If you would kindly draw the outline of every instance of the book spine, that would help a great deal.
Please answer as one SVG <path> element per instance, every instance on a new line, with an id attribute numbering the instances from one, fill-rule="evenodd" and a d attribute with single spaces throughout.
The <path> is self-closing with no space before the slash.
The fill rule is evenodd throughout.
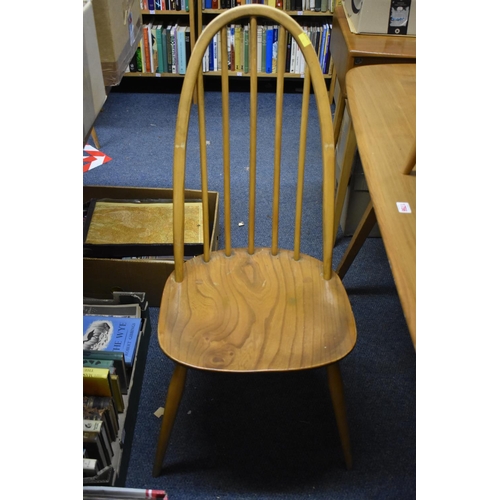
<path id="1" fill-rule="evenodd" d="M 219 63 L 218 58 L 218 36 L 217 38 L 218 33 L 216 33 L 213 38 L 212 42 L 213 48 L 213 63 L 214 71 L 218 70 Z"/>
<path id="2" fill-rule="evenodd" d="M 177 58 L 177 41 L 176 43 L 177 35 L 177 25 L 172 26 L 171 35 L 171 40 L 172 62 L 172 71 L 173 75 L 178 73 Z"/>
<path id="3" fill-rule="evenodd" d="M 272 60 L 273 48 L 274 30 L 273 26 L 268 26 L 266 33 L 266 73 L 271 74 L 272 72 Z"/>
<path id="4" fill-rule="evenodd" d="M 185 36 L 186 56 L 186 68 L 188 64 L 190 59 L 191 53 L 191 37 L 190 28 L 189 25 L 186 29 Z"/>
<path id="5" fill-rule="evenodd" d="M 278 45 L 278 27 L 276 24 L 273 28 L 273 38 L 272 59 L 272 73 L 276 73 L 277 71 L 277 67 Z"/>
<path id="6" fill-rule="evenodd" d="M 229 57 L 230 65 L 230 70 L 235 71 L 235 63 L 236 65 L 235 56 L 235 26 L 233 25 L 231 26 L 230 45 L 230 59 Z"/>
<path id="7" fill-rule="evenodd" d="M 167 41 L 166 28 L 162 27 L 161 37 L 162 43 L 162 56 L 163 72 L 167 73 L 168 71 L 168 63 L 167 58 L 168 50 Z"/>
<path id="8" fill-rule="evenodd" d="M 109 464 L 112 462 L 112 458 L 114 454 L 112 449 L 111 442 L 108 436 L 102 421 L 94 420 L 83 419 L 83 432 L 91 432 L 96 434 L 98 439 L 101 439 L 103 446 L 104 451 L 106 455 L 107 461 Z"/>
<path id="9" fill-rule="evenodd" d="M 89 455 L 88 458 L 98 459 L 102 465 L 105 466 L 111 465 L 110 460 L 108 463 L 107 455 L 104 449 L 104 446 L 101 439 L 93 432 L 89 432 L 83 431 L 83 445 Z"/>
<path id="10" fill-rule="evenodd" d="M 163 29 L 162 25 L 158 25 L 156 34 L 158 58 L 158 69 L 159 73 L 164 73 L 163 60 L 163 50 L 162 29 Z"/>
<path id="11" fill-rule="evenodd" d="M 144 66 L 146 74 L 151 72 L 151 68 L 149 54 L 149 43 L 148 26 L 144 24 L 143 29 L 143 42 L 145 57 L 142 62 L 145 62 Z"/>
<path id="12" fill-rule="evenodd" d="M 249 73 L 249 26 L 245 24 L 244 29 L 244 67 L 243 69 L 245 74 Z"/>
<path id="13" fill-rule="evenodd" d="M 172 26 L 168 25 L 165 31 L 166 37 L 166 45 L 167 49 L 166 53 L 167 57 L 167 71 L 168 73 L 172 73 L 172 49 L 171 36 L 171 32 Z"/>

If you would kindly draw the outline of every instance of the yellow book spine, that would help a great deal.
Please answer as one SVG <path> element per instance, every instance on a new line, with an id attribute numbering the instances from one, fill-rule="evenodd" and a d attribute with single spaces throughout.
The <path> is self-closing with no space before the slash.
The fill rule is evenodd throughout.
<path id="1" fill-rule="evenodd" d="M 89 396 L 112 396 L 110 384 L 109 369 L 89 367 L 83 367 L 83 394 Z"/>

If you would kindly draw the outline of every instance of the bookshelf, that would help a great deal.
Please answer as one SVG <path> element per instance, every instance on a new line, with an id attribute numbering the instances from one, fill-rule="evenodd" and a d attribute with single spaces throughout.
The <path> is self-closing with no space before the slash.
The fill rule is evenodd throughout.
<path id="1" fill-rule="evenodd" d="M 131 443 L 134 432 L 140 395 L 151 331 L 148 302 L 144 301 L 141 305 L 141 315 L 142 321 L 141 332 L 132 369 L 129 374 L 129 384 L 127 393 L 123 394 L 124 408 L 123 412 L 118 413 L 118 436 L 111 444 L 113 454 L 111 466 L 106 467 L 94 476 L 83 477 L 83 486 L 123 486 L 125 481 L 125 474 L 130 459 Z M 84 304 L 98 304 L 107 302 L 105 299 L 84 299 Z M 132 296 L 137 295 L 130 291 L 130 294 L 124 293 L 118 303 L 124 304 L 133 302 L 128 299 L 126 295 Z"/>
<path id="2" fill-rule="evenodd" d="M 143 36 L 140 41 L 139 48 L 142 52 L 141 71 L 129 64 L 130 71 L 126 72 L 124 76 L 129 77 L 162 77 L 183 78 L 184 74 L 179 72 L 179 68 L 172 69 L 171 67 L 157 66 L 156 71 L 146 67 L 144 59 L 147 55 L 144 38 L 144 27 L 153 26 L 161 26 L 162 30 L 167 27 L 176 25 L 190 28 L 189 29 L 191 48 L 194 44 L 196 39 L 195 0 L 140 0 Z M 153 9 L 152 6 L 158 7 Z"/>
<path id="3" fill-rule="evenodd" d="M 333 67 L 330 54 L 330 35 L 332 27 L 333 15 L 332 11 L 335 7 L 336 1 L 328 1 L 317 8 L 321 10 L 311 10 L 311 0 L 300 0 L 303 7 L 309 6 L 301 10 L 292 10 L 286 7 L 297 6 L 293 0 L 283 0 L 283 10 L 296 20 L 303 28 L 317 48 L 318 57 L 322 66 L 325 79 L 332 79 Z M 235 0 L 197 0 L 197 38 L 199 37 L 203 29 L 213 18 L 227 10 L 219 7 L 226 2 L 235 2 Z M 235 66 L 229 72 L 229 76 L 237 78 L 246 76 L 248 71 L 244 62 L 244 26 L 240 25 L 240 40 L 235 36 L 235 53 L 241 55 L 235 56 L 240 62 L 239 68 Z M 287 55 L 287 61 L 285 75 L 285 79 L 302 79 L 304 75 L 300 68 L 299 64 L 294 65 Z M 258 76 L 272 79 L 276 77 L 276 71 L 265 71 L 264 62 L 259 58 L 261 66 Z M 207 76 L 221 74 L 220 70 L 210 68 L 202 73 Z M 277 5 L 276 0 L 263 0 L 263 3 Z M 210 9 L 208 1 L 213 2 Z M 236 5 L 228 8 L 237 8 Z M 237 42 L 240 48 L 236 48 Z"/>

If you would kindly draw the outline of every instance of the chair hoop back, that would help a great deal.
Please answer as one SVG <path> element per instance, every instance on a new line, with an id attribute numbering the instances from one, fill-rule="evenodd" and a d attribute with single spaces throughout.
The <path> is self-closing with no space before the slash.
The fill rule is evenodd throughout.
<path id="1" fill-rule="evenodd" d="M 309 38 L 298 23 L 284 11 L 267 5 L 251 4 L 229 9 L 212 20 L 203 30 L 192 51 L 181 91 L 176 125 L 173 176 L 174 206 L 174 241 L 175 281 L 183 281 L 184 245 L 184 203 L 186 151 L 190 112 L 196 87 L 198 87 L 198 103 L 199 109 L 202 195 L 204 218 L 204 257 L 207 262 L 210 257 L 208 230 L 208 195 L 204 125 L 204 112 L 202 62 L 206 50 L 214 36 L 221 30 L 221 46 L 226 47 L 226 27 L 238 18 L 248 18 L 250 27 L 250 68 L 251 98 L 250 136 L 250 179 L 249 254 L 254 253 L 253 235 L 254 218 L 252 212 L 255 207 L 255 144 L 257 89 L 256 44 L 257 18 L 268 18 L 281 26 L 281 33 L 287 30 L 299 45 L 307 66 L 304 82 L 304 100 L 309 97 L 309 84 L 311 83 L 315 96 L 321 132 L 323 183 L 323 279 L 331 279 L 332 258 L 334 239 L 335 147 L 330 103 L 323 73 L 316 53 Z M 230 228 L 229 177 L 229 141 L 224 140 L 225 204 L 226 251 L 229 256 L 231 251 Z M 222 49 L 223 131 L 228 134 L 228 88 L 227 53 Z M 275 179 L 275 209 L 273 213 L 273 254 L 277 253 L 277 205 L 276 196 L 280 190 Z M 300 177 L 299 179 L 295 240 L 296 260 L 299 253 L 300 226 L 296 230 L 301 210 Z M 278 90 L 277 99 L 282 95 L 284 68 L 283 57 L 278 57 L 277 86 Z M 275 178 L 279 170 L 280 154 L 275 154 Z M 279 52 L 285 50 L 284 36 L 280 36 Z M 304 161 L 305 150 L 300 149 L 299 164 Z M 300 129 L 305 131 L 307 118 Z M 281 126 L 277 113 L 277 128 Z M 276 145 L 280 145 L 278 134 Z"/>

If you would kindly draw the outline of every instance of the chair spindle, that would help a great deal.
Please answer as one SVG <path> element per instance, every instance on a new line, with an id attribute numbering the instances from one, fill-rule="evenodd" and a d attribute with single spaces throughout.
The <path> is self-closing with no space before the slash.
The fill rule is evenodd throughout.
<path id="1" fill-rule="evenodd" d="M 249 217 L 248 240 L 248 253 L 253 254 L 255 250 L 255 221 L 256 187 L 256 157 L 257 135 L 257 18 L 253 15 L 250 19 L 250 154 L 249 177 L 250 175 L 249 186 Z"/>

